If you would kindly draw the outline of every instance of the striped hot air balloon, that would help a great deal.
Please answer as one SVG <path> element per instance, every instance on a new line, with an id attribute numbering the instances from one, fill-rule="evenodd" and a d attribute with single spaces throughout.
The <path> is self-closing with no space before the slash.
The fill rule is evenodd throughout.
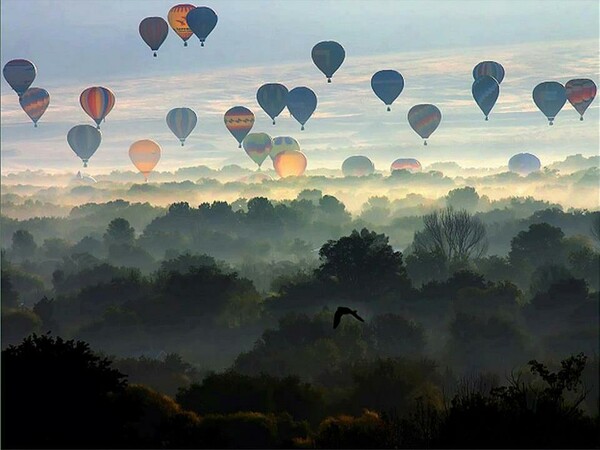
<path id="1" fill-rule="evenodd" d="M 98 128 L 100 128 L 100 124 L 114 107 L 115 101 L 115 96 L 109 89 L 99 86 L 86 88 L 80 95 L 80 103 L 83 109 L 96 123 Z"/>
<path id="2" fill-rule="evenodd" d="M 482 61 L 475 66 L 473 70 L 473 78 L 476 80 L 483 76 L 490 76 L 496 79 L 499 85 L 503 80 L 505 75 L 505 71 L 502 65 L 494 61 Z"/>
<path id="3" fill-rule="evenodd" d="M 427 145 L 427 140 L 434 131 L 436 130 L 440 123 L 442 118 L 440 110 L 435 106 L 431 104 L 419 104 L 421 105 L 416 105 L 411 108 L 408 113 L 408 120 L 410 125 L 416 133 L 424 139 L 424 145 Z"/>
<path id="4" fill-rule="evenodd" d="M 413 173 L 416 172 L 420 172 L 422 169 L 421 163 L 417 160 L 412 158 L 399 158 L 394 161 L 391 165 L 390 170 L 392 172 L 399 170 L 406 170 Z"/>
<path id="5" fill-rule="evenodd" d="M 485 115 L 485 120 L 488 121 L 488 116 L 496 102 L 499 95 L 499 85 L 495 78 L 486 75 L 478 78 L 473 82 L 472 89 L 472 94 L 477 104 Z"/>
<path id="6" fill-rule="evenodd" d="M 249 109 L 242 106 L 235 106 L 227 111 L 224 116 L 224 122 L 226 127 L 235 138 L 239 144 L 239 148 L 242 148 L 242 142 L 253 126 L 255 121 L 255 116 Z"/>
<path id="7" fill-rule="evenodd" d="M 50 99 L 49 93 L 44 89 L 35 87 L 31 87 L 20 97 L 19 101 L 22 108 L 31 119 L 36 127 L 39 120 L 45 112 L 49 105 Z"/>
<path id="8" fill-rule="evenodd" d="M 167 113 L 166 121 L 169 128 L 181 142 L 181 146 L 184 146 L 185 139 L 188 137 L 195 127 L 197 123 L 197 117 L 194 111 L 188 108 L 174 108 Z"/>

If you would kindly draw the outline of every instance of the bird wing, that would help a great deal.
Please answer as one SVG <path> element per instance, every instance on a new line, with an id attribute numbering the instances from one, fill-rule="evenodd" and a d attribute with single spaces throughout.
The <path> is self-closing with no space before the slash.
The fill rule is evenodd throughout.
<path id="1" fill-rule="evenodd" d="M 350 313 L 357 319 L 362 322 L 364 322 L 364 319 L 360 317 L 357 313 L 353 311 L 353 312 Z"/>
<path id="2" fill-rule="evenodd" d="M 343 314 L 343 311 L 341 311 L 341 308 L 338 308 L 335 313 L 334 317 L 333 328 L 335 329 L 340 324 L 341 318 Z"/>

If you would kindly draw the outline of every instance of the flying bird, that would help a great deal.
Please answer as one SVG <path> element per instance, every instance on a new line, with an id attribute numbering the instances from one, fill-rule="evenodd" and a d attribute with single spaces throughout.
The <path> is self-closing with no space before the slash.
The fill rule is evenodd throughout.
<path id="1" fill-rule="evenodd" d="M 354 317 L 358 320 L 362 322 L 364 322 L 364 320 L 357 314 L 357 310 L 351 310 L 350 308 L 346 307 L 338 307 L 335 313 L 334 317 L 333 328 L 337 328 L 340 323 L 342 316 L 348 314 L 352 315 Z"/>

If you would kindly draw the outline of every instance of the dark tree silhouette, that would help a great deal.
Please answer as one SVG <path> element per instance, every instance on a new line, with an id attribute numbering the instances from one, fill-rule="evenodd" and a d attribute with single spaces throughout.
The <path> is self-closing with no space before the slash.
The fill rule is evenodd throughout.
<path id="1" fill-rule="evenodd" d="M 135 237 L 135 231 L 128 221 L 122 218 L 116 218 L 109 223 L 107 230 L 104 236 L 105 243 L 109 246 L 113 245 L 132 244 Z"/>
<path id="2" fill-rule="evenodd" d="M 33 256 L 37 248 L 37 245 L 32 235 L 29 231 L 25 230 L 18 230 L 13 233 L 12 239 L 12 250 L 15 256 L 22 258 L 29 258 Z"/>
<path id="3" fill-rule="evenodd" d="M 475 188 L 468 186 L 456 189 L 449 191 L 446 200 L 447 206 L 458 209 L 463 209 L 471 212 L 475 211 L 478 205 L 480 197 Z"/>
<path id="4" fill-rule="evenodd" d="M 530 225 L 528 230 L 519 232 L 511 241 L 511 249 L 509 255 L 511 263 L 516 266 L 521 266 L 525 264 L 532 268 L 562 260 L 562 241 L 564 234 L 562 230 L 547 223 L 538 223 Z"/>

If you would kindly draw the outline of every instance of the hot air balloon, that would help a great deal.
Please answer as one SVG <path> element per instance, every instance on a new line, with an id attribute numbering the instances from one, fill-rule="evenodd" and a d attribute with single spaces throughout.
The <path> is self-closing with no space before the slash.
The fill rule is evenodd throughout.
<path id="1" fill-rule="evenodd" d="M 146 44 L 150 47 L 153 52 L 153 56 L 157 58 L 157 51 L 165 40 L 168 34 L 168 23 L 161 17 L 147 17 L 140 22 L 139 29 L 139 33 Z"/>
<path id="2" fill-rule="evenodd" d="M 328 83 L 331 83 L 331 78 L 344 61 L 345 57 L 345 50 L 339 43 L 332 41 L 323 41 L 315 45 L 312 50 L 311 54 L 313 62 L 317 67 L 327 78 Z"/>
<path id="3" fill-rule="evenodd" d="M 374 165 L 370 159 L 364 156 L 356 155 L 358 156 L 352 156 L 348 158 L 343 162 L 342 167 L 342 171 L 345 177 L 353 176 L 357 177 L 370 175 L 374 173 L 375 169 Z"/>
<path id="4" fill-rule="evenodd" d="M 284 151 L 300 151 L 300 147 L 298 142 L 294 138 L 287 136 L 281 136 L 273 138 L 273 146 L 269 154 L 270 158 L 274 161 L 275 156 L 280 153 Z"/>
<path id="5" fill-rule="evenodd" d="M 391 164 L 390 171 L 393 172 L 399 170 L 406 170 L 412 173 L 419 172 L 422 170 L 421 164 L 418 160 L 411 158 L 401 158 L 396 160 Z"/>
<path id="6" fill-rule="evenodd" d="M 197 123 L 197 117 L 194 111 L 188 108 L 174 108 L 167 113 L 166 121 L 169 128 L 181 142 L 181 146 L 184 146 L 185 139 L 188 137 L 195 127 Z"/>
<path id="7" fill-rule="evenodd" d="M 490 76 L 496 79 L 499 85 L 503 80 L 505 75 L 505 71 L 502 65 L 496 62 L 492 61 L 484 61 L 479 63 L 474 67 L 473 72 L 473 78 L 476 80 L 483 76 Z"/>
<path id="8" fill-rule="evenodd" d="M 129 151 L 129 157 L 137 169 L 144 175 L 145 181 L 147 181 L 148 176 L 160 160 L 161 154 L 161 148 L 157 143 L 151 140 L 146 139 L 144 140 L 138 140 L 131 145 Z"/>
<path id="9" fill-rule="evenodd" d="M 67 141 L 70 146 L 77 156 L 81 158 L 84 164 L 84 167 L 87 167 L 88 161 L 98 148 L 101 142 L 101 132 L 96 128 L 90 125 L 77 125 L 70 129 L 67 135 Z"/>
<path id="10" fill-rule="evenodd" d="M 371 85 L 372 89 L 378 98 L 383 101 L 386 106 L 387 104 L 387 111 L 391 111 L 390 106 L 403 90 L 404 86 L 404 80 L 401 74 L 394 70 L 382 70 L 375 73 L 371 79 Z"/>
<path id="11" fill-rule="evenodd" d="M 304 154 L 299 151 L 287 150 L 278 154 L 273 161 L 273 166 L 277 174 L 282 178 L 290 176 L 302 176 L 307 166 L 307 160 Z"/>
<path id="12" fill-rule="evenodd" d="M 193 9 L 187 14 L 186 19 L 188 26 L 201 42 L 202 48 L 206 39 L 215 27 L 218 20 L 216 13 L 211 9 L 207 7 L 198 7 Z"/>
<path id="13" fill-rule="evenodd" d="M 265 133 L 249 133 L 243 141 L 243 147 L 248 155 L 258 166 L 260 170 L 262 164 L 269 154 L 272 148 L 273 144 L 271 137 Z"/>
<path id="14" fill-rule="evenodd" d="M 188 46 L 187 41 L 193 34 L 187 23 L 186 17 L 189 12 L 195 8 L 195 6 L 188 4 L 181 4 L 174 6 L 169 10 L 168 17 L 168 22 L 171 27 L 176 34 L 183 40 L 184 46 Z"/>
<path id="15" fill-rule="evenodd" d="M 566 102 L 567 99 L 565 86 L 557 82 L 543 82 L 536 86 L 533 91 L 533 101 L 540 110 L 548 119 L 549 125 L 553 125 L 553 121 Z"/>
<path id="16" fill-rule="evenodd" d="M 521 153 L 515 155 L 511 157 L 508 163 L 509 170 L 524 176 L 528 175 L 530 173 L 540 170 L 541 166 L 540 160 L 534 155 L 529 153 Z"/>
<path id="17" fill-rule="evenodd" d="M 583 121 L 583 116 L 585 112 L 594 99 L 597 91 L 597 87 L 593 81 L 589 79 L 574 79 L 567 82 L 565 86 L 567 99 L 580 115 L 580 120 Z"/>
<path id="18" fill-rule="evenodd" d="M 255 120 L 254 114 L 248 109 L 242 106 L 237 106 L 230 109 L 225 113 L 224 118 L 225 125 L 230 132 L 239 143 L 239 148 L 241 148 L 243 140 L 252 128 Z"/>
<path id="19" fill-rule="evenodd" d="M 499 85 L 495 78 L 486 75 L 478 78 L 473 82 L 472 89 L 472 94 L 476 102 L 484 114 L 486 122 L 488 119 L 488 115 L 495 104 L 499 95 Z"/>
<path id="20" fill-rule="evenodd" d="M 288 90 L 284 85 L 276 83 L 268 83 L 270 84 L 265 84 L 258 89 L 257 94 L 257 100 L 260 106 L 272 120 L 275 126 L 275 119 L 286 106 L 286 97 Z"/>
<path id="21" fill-rule="evenodd" d="M 297 87 L 288 92 L 286 99 L 286 104 L 289 111 L 292 115 L 301 125 L 301 130 L 304 130 L 304 125 L 315 111 L 317 104 L 317 98 L 314 92 L 310 89 L 306 87 Z"/>
<path id="22" fill-rule="evenodd" d="M 408 120 L 410 125 L 416 133 L 424 139 L 424 145 L 428 145 L 426 140 L 437 128 L 441 121 L 441 112 L 437 107 L 431 104 L 420 104 L 412 107 L 408 113 Z"/>
<path id="23" fill-rule="evenodd" d="M 50 99 L 49 93 L 45 89 L 34 87 L 30 88 L 20 97 L 19 101 L 22 108 L 32 120 L 35 127 L 37 127 L 37 123 L 44 113 L 49 105 Z"/>
<path id="24" fill-rule="evenodd" d="M 115 96 L 110 90 L 104 87 L 97 86 L 88 88 L 83 91 L 80 96 L 80 103 L 83 109 L 96 123 L 99 129 L 101 121 L 107 116 L 114 106 L 115 102 Z"/>
<path id="25" fill-rule="evenodd" d="M 30 61 L 23 59 L 15 59 L 17 60 L 12 60 L 6 63 L 3 69 L 3 74 L 5 79 L 14 91 L 21 97 L 34 81 L 36 76 L 36 68 Z"/>

